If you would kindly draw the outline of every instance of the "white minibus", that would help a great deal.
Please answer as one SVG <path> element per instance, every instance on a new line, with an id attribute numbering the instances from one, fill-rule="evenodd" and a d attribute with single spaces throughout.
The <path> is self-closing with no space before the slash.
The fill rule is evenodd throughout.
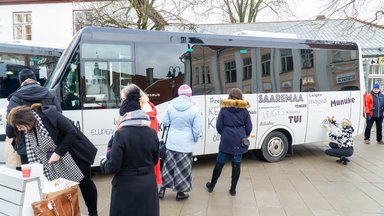
<path id="1" fill-rule="evenodd" d="M 360 49 L 356 43 L 350 42 L 309 40 L 288 38 L 183 33 L 179 32 L 149 31 L 95 27 L 87 27 L 79 31 L 63 54 L 55 70 L 48 80 L 46 86 L 57 91 L 64 112 L 84 133 L 97 147 L 99 156 L 104 155 L 107 143 L 114 131 L 120 103 L 120 90 L 129 83 L 134 83 L 144 90 L 157 108 L 160 123 L 170 101 L 177 96 L 177 88 L 184 83 L 191 85 L 193 93 L 192 101 L 199 107 L 204 124 L 203 133 L 195 148 L 194 156 L 217 153 L 220 137 L 215 128 L 216 121 L 220 108 L 220 100 L 227 98 L 229 89 L 237 87 L 243 90 L 245 99 L 251 103 L 249 110 L 253 124 L 250 151 L 254 151 L 267 161 L 272 162 L 280 161 L 289 153 L 293 152 L 293 145 L 323 141 L 327 141 L 326 131 L 321 123 L 328 116 L 334 116 L 338 119 L 347 118 L 351 120 L 355 129 L 355 135 L 362 132 L 364 124 L 362 117 L 362 96 L 365 91 L 362 68 Z"/>

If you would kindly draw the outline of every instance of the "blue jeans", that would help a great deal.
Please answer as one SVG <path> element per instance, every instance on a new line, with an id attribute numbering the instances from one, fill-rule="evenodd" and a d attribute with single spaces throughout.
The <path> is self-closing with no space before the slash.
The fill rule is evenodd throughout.
<path id="1" fill-rule="evenodd" d="M 235 163 L 239 164 L 240 163 L 242 158 L 242 154 L 230 154 L 219 151 L 218 155 L 217 156 L 217 162 L 221 164 L 225 164 L 225 163 L 230 160 L 233 162 L 231 163 Z"/>

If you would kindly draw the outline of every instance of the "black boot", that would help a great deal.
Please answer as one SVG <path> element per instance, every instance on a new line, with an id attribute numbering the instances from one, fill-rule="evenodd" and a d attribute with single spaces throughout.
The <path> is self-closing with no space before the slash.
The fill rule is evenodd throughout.
<path id="1" fill-rule="evenodd" d="M 211 181 L 206 183 L 206 187 L 208 192 L 212 192 L 222 171 L 222 169 L 224 165 L 225 164 L 217 163 L 216 164 L 213 171 Z"/>
<path id="2" fill-rule="evenodd" d="M 166 188 L 162 186 L 159 191 L 158 196 L 161 200 L 165 195 L 165 192 Z"/>
<path id="3" fill-rule="evenodd" d="M 240 163 L 233 163 L 232 161 L 232 172 L 231 183 L 231 187 L 229 191 L 229 192 L 232 196 L 236 196 L 236 188 L 237 184 L 240 174 Z"/>
<path id="4" fill-rule="evenodd" d="M 344 156 L 343 155 L 340 159 L 342 164 L 344 165 L 348 165 L 346 164 L 350 161 Z"/>
<path id="5" fill-rule="evenodd" d="M 176 199 L 176 201 L 187 199 L 189 198 L 189 195 L 184 193 L 185 192 L 177 192 Z"/>

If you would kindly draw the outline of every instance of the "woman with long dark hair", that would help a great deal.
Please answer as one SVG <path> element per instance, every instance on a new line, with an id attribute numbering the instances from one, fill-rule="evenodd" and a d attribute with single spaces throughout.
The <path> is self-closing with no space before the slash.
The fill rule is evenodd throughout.
<path id="1" fill-rule="evenodd" d="M 28 159 L 29 163 L 39 163 L 43 164 L 44 174 L 48 180 L 53 180 L 59 178 L 63 178 L 80 183 L 80 188 L 86 205 L 88 209 L 89 215 L 93 216 L 97 215 L 97 190 L 95 185 L 91 178 L 91 164 L 93 164 L 97 150 L 95 146 L 74 126 L 70 120 L 57 111 L 56 106 L 43 106 L 40 104 L 32 104 L 32 107 L 24 106 L 18 106 L 12 109 L 9 114 L 8 121 L 15 130 L 16 135 L 24 131 L 25 135 L 25 140 Z"/>

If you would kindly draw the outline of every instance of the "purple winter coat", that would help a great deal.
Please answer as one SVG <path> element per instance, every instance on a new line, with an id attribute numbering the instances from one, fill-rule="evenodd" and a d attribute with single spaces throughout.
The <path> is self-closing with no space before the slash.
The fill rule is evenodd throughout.
<path id="1" fill-rule="evenodd" d="M 247 109 L 249 105 L 248 101 L 244 100 L 239 100 L 225 99 L 220 102 L 221 109 L 219 113 L 216 125 L 217 132 L 221 135 L 219 149 L 219 151 L 230 154 L 243 154 L 247 152 L 246 148 L 241 147 L 241 140 L 246 137 L 250 137 L 249 136 L 252 130 L 252 124 L 251 120 L 250 115 Z"/>

